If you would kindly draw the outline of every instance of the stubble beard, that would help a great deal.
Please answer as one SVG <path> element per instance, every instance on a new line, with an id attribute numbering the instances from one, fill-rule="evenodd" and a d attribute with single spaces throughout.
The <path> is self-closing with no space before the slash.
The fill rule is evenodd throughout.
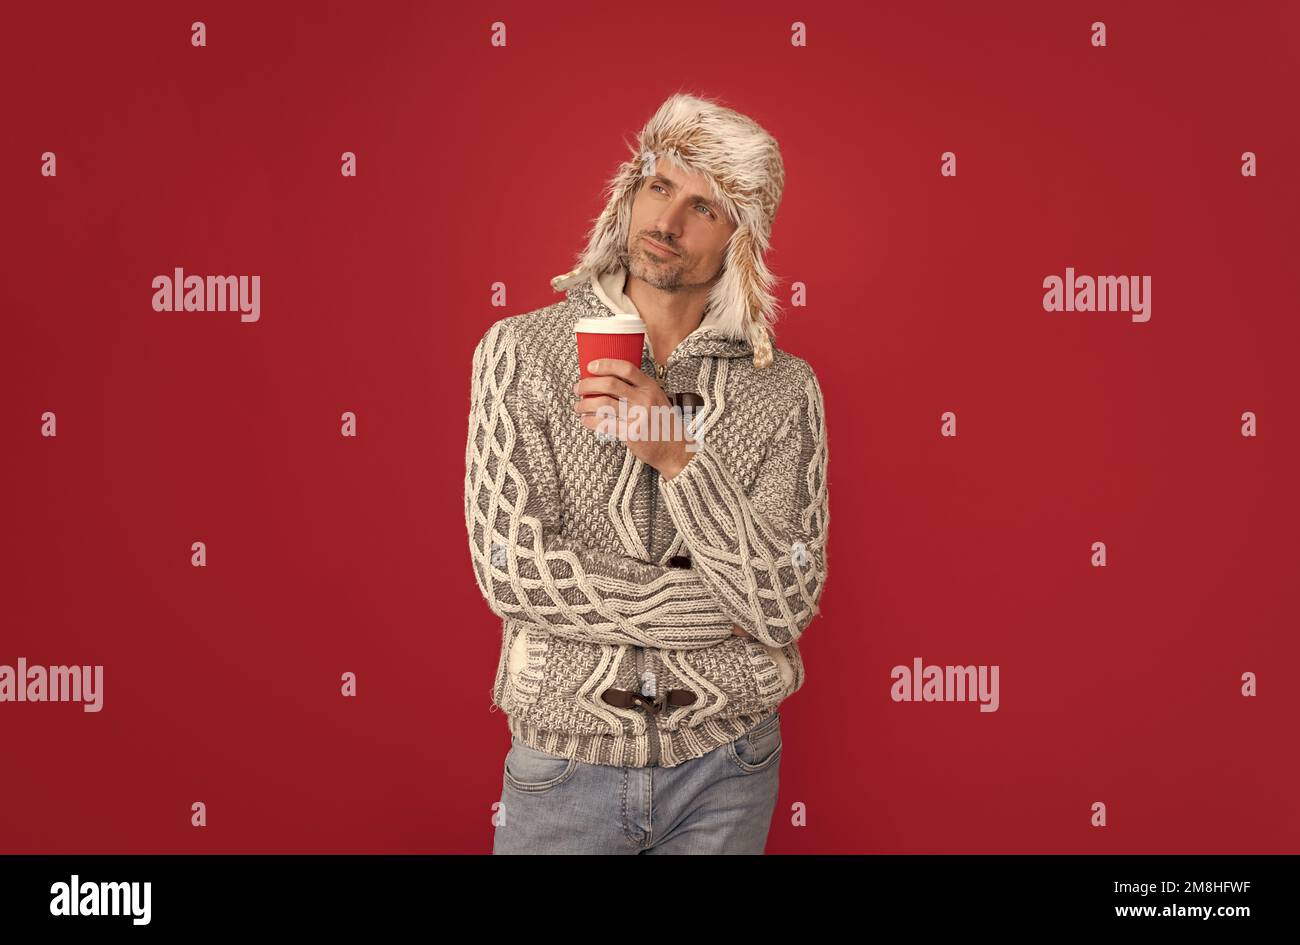
<path id="1" fill-rule="evenodd" d="M 624 269 L 634 277 L 658 289 L 665 291 L 677 291 L 687 287 L 682 277 L 687 267 L 682 257 L 677 256 L 661 261 L 652 256 L 639 235 L 635 240 L 636 251 L 629 251 L 625 248 L 619 254 L 620 262 Z"/>

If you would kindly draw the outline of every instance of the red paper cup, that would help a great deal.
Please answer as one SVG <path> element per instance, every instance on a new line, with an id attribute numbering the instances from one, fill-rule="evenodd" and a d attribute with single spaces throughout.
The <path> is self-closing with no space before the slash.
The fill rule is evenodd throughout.
<path id="1" fill-rule="evenodd" d="M 575 330 L 581 378 L 593 377 L 587 366 L 591 361 L 605 358 L 626 360 L 639 369 L 642 363 L 645 337 L 645 322 L 636 315 L 614 315 L 609 317 L 587 317 L 577 319 Z"/>

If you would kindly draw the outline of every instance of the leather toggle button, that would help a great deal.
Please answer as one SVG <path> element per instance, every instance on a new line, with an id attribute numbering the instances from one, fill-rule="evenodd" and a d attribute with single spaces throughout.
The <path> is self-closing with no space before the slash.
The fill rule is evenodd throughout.
<path id="1" fill-rule="evenodd" d="M 669 567 L 683 569 L 692 567 L 692 562 L 690 556 L 676 555 L 668 559 L 667 563 Z"/>
<path id="2" fill-rule="evenodd" d="M 697 699 L 696 694 L 689 690 L 674 689 L 661 694 L 652 700 L 646 698 L 636 691 L 610 688 L 601 694 L 601 699 L 608 704 L 622 708 L 641 708 L 654 715 L 664 708 L 678 708 L 686 706 L 695 706 Z"/>

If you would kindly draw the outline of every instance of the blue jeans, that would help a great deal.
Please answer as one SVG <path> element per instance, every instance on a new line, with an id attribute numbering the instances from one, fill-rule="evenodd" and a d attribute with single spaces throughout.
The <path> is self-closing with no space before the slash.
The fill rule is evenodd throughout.
<path id="1" fill-rule="evenodd" d="M 673 767 L 625 767 L 591 764 L 531 749 L 514 736 L 504 764 L 502 805 L 497 814 L 493 854 L 763 854 L 777 798 L 781 739 L 779 710 L 734 741 Z"/>

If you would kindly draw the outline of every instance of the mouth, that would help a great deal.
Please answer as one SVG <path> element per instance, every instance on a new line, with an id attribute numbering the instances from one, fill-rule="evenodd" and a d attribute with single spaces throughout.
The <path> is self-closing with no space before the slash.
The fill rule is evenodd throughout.
<path id="1" fill-rule="evenodd" d="M 677 256 L 679 254 L 665 246 L 647 237 L 642 237 L 643 242 L 646 244 L 650 251 L 659 256 Z"/>

